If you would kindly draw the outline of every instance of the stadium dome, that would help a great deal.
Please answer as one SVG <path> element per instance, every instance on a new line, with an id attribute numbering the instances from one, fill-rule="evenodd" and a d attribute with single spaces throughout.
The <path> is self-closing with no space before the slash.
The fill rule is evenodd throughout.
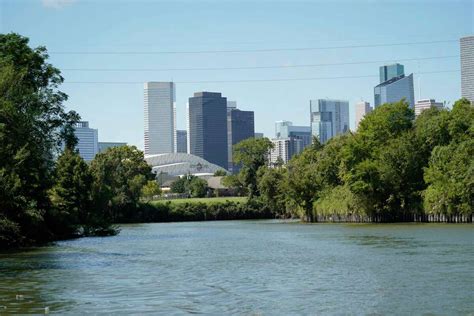
<path id="1" fill-rule="evenodd" d="M 195 155 L 184 153 L 169 153 L 163 154 L 149 155 L 145 156 L 145 160 L 152 168 L 152 172 L 158 175 L 158 174 L 163 173 L 172 176 L 182 176 L 188 174 L 199 176 L 213 175 L 218 170 L 226 170 L 219 166 L 211 163 Z"/>

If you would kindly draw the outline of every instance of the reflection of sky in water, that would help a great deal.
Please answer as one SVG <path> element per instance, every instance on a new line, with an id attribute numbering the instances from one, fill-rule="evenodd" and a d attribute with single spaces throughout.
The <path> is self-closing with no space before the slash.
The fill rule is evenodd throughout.
<path id="1" fill-rule="evenodd" d="M 106 238 L 86 238 L 60 242 L 56 245 L 19 252 L 0 255 L 0 315 L 4 305 L 8 312 L 27 313 L 42 313 L 47 305 L 52 313 L 133 313 L 160 312 L 167 315 L 176 313 L 237 314 L 316 314 L 326 313 L 381 314 L 393 313 L 406 314 L 423 311 L 438 314 L 468 313 L 474 311 L 472 300 L 474 277 L 472 270 L 474 262 L 474 229 L 468 225 L 353 225 L 328 224 L 304 225 L 259 221 L 230 222 L 173 223 L 124 226 L 120 235 Z M 25 295 L 21 301 L 16 299 L 17 294 Z"/>

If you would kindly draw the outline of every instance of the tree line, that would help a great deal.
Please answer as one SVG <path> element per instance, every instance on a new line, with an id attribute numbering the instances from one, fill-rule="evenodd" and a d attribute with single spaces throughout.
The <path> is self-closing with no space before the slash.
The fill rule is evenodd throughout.
<path id="1" fill-rule="evenodd" d="M 298 216 L 310 222 L 322 220 L 389 221 L 402 221 L 425 220 L 430 216 L 450 220 L 454 217 L 471 222 L 474 208 L 474 107 L 468 99 L 459 99 L 450 110 L 433 108 L 425 111 L 415 119 L 414 112 L 404 100 L 378 107 L 361 121 L 357 132 L 344 134 L 333 138 L 323 145 L 317 139 L 300 154 L 291 159 L 287 165 L 270 165 L 268 157 L 272 144 L 268 139 L 248 139 L 234 146 L 235 161 L 243 165 L 239 174 L 229 176 L 223 181 L 228 185 L 264 202 L 280 214 L 288 216 Z"/>

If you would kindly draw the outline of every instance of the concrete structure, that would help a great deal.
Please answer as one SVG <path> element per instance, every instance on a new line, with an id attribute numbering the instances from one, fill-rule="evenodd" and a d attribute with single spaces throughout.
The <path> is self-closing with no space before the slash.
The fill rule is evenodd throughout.
<path id="1" fill-rule="evenodd" d="M 303 148 L 309 146 L 312 142 L 312 138 L 311 127 L 307 126 L 295 126 L 292 122 L 288 121 L 277 121 L 275 124 L 275 139 L 283 139 L 290 138 L 301 139 Z"/>
<path id="2" fill-rule="evenodd" d="M 125 146 L 128 144 L 125 142 L 98 142 L 98 147 L 99 153 L 104 151 L 108 149 L 109 148 Z"/>
<path id="3" fill-rule="evenodd" d="M 303 149 L 303 144 L 301 139 L 290 137 L 291 138 L 279 139 L 273 139 L 271 140 L 274 146 L 271 150 L 269 155 L 270 163 L 273 165 L 277 164 L 280 159 L 285 165 L 295 154 L 300 153 Z"/>
<path id="4" fill-rule="evenodd" d="M 361 101 L 357 103 L 356 102 L 355 111 L 355 129 L 357 130 L 361 120 L 363 119 L 365 115 L 366 115 L 372 111 L 372 107 L 371 107 L 369 102 Z"/>
<path id="5" fill-rule="evenodd" d="M 190 174 L 198 176 L 212 176 L 218 170 L 224 170 L 221 167 L 211 163 L 197 156 L 185 153 L 171 153 L 169 154 L 162 154 L 145 156 L 145 160 L 152 168 L 152 172 L 158 176 L 156 177 L 161 177 L 163 173 L 167 177 L 175 177 Z"/>
<path id="6" fill-rule="evenodd" d="M 434 107 L 441 109 L 444 107 L 443 103 L 439 102 L 437 102 L 433 99 L 422 99 L 424 100 L 419 100 L 416 102 L 414 112 L 415 110 L 415 116 L 417 116 L 421 114 L 421 112 L 427 109 Z"/>
<path id="7" fill-rule="evenodd" d="M 404 98 L 409 104 L 412 109 L 415 103 L 414 98 L 414 94 L 413 73 L 407 76 L 403 75 L 389 79 L 389 80 L 379 84 L 374 89 L 374 104 L 375 108 L 383 104 L 397 102 Z"/>
<path id="8" fill-rule="evenodd" d="M 188 109 L 188 141 L 189 153 L 195 155 L 224 168 L 228 168 L 228 153 L 227 130 L 227 99 L 219 93 L 211 92 L 196 92 L 193 97 L 189 98 Z"/>
<path id="9" fill-rule="evenodd" d="M 166 153 L 173 153 L 175 149 L 175 85 L 173 82 L 146 82 L 144 85 L 144 151 L 146 155 Z"/>
<path id="10" fill-rule="evenodd" d="M 187 131 L 185 130 L 176 130 L 176 152 L 179 153 L 187 153 Z"/>
<path id="11" fill-rule="evenodd" d="M 399 76 L 404 75 L 404 66 L 400 64 L 397 63 L 395 64 L 380 66 L 379 69 L 379 83 L 382 83 L 391 79 Z"/>
<path id="12" fill-rule="evenodd" d="M 330 139 L 335 136 L 349 131 L 349 102 L 342 100 L 319 99 L 317 100 L 311 100 L 310 103 L 311 127 L 312 135 L 317 137 L 321 143 L 325 143 Z"/>
<path id="13" fill-rule="evenodd" d="M 89 122 L 85 121 L 81 121 L 76 124 L 75 129 L 75 135 L 78 141 L 76 148 L 78 150 L 80 155 L 84 160 L 88 162 L 93 160 L 95 156 L 99 151 L 98 140 L 98 130 L 89 127 Z"/>
<path id="14" fill-rule="evenodd" d="M 228 154 L 228 170 L 232 173 L 238 172 L 239 168 L 233 164 L 233 146 L 242 141 L 249 138 L 253 138 L 255 134 L 254 111 L 245 111 L 237 109 L 235 101 L 229 108 L 229 102 L 226 103 L 228 104 L 227 111 L 227 132 Z"/>
<path id="15" fill-rule="evenodd" d="M 461 65 L 461 96 L 471 101 L 471 103 L 474 103 L 474 36 L 468 36 L 460 39 Z"/>

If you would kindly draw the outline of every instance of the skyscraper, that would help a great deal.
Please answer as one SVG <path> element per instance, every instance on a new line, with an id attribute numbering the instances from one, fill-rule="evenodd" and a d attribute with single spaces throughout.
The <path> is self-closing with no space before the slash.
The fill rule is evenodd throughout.
<path id="1" fill-rule="evenodd" d="M 189 98 L 188 107 L 188 141 L 189 153 L 200 157 L 210 162 L 218 165 L 224 168 L 228 168 L 228 153 L 227 130 L 227 99 L 219 93 L 211 92 L 196 92 L 193 97 Z"/>
<path id="2" fill-rule="evenodd" d="M 360 122 L 364 117 L 366 115 L 372 111 L 372 107 L 371 107 L 369 102 L 361 101 L 356 104 L 355 113 L 355 128 L 357 129 L 360 123 Z"/>
<path id="3" fill-rule="evenodd" d="M 288 138 L 295 139 L 300 139 L 301 141 L 302 149 L 310 145 L 312 141 L 312 135 L 310 126 L 295 126 L 292 122 L 288 121 L 277 121 L 275 124 L 275 139 L 284 139 Z"/>
<path id="4" fill-rule="evenodd" d="M 228 101 L 227 106 L 227 126 L 228 158 L 228 170 L 233 173 L 238 172 L 238 166 L 233 165 L 233 146 L 242 141 L 249 138 L 253 138 L 255 134 L 254 111 L 245 111 L 237 109 L 236 105 L 233 101 L 230 105 Z"/>
<path id="5" fill-rule="evenodd" d="M 279 121 L 275 122 L 275 137 L 278 138 L 282 138 L 281 134 L 283 129 L 289 126 L 291 126 L 294 124 L 290 121 L 282 120 L 283 121 Z"/>
<path id="6" fill-rule="evenodd" d="M 128 144 L 125 142 L 98 142 L 98 153 L 103 152 L 109 148 L 125 146 Z"/>
<path id="7" fill-rule="evenodd" d="M 175 109 L 175 84 L 172 82 L 146 82 L 144 86 L 144 143 L 145 155 L 159 154 L 164 153 L 171 153 L 175 151 L 175 117 L 174 113 Z"/>
<path id="8" fill-rule="evenodd" d="M 437 102 L 433 99 L 424 99 L 422 100 L 418 100 L 415 105 L 415 116 L 416 116 L 420 115 L 422 111 L 435 107 L 439 109 L 442 109 L 443 107 L 443 103 L 439 102 Z"/>
<path id="9" fill-rule="evenodd" d="M 403 75 L 389 79 L 389 80 L 381 83 L 374 88 L 374 104 L 375 108 L 383 104 L 388 103 L 397 102 L 404 98 L 406 99 L 412 109 L 414 106 L 414 94 L 413 73 L 407 76 Z"/>
<path id="10" fill-rule="evenodd" d="M 286 164 L 294 155 L 300 153 L 303 149 L 302 140 L 291 137 L 289 138 L 272 139 L 273 147 L 270 151 L 270 161 L 273 165 L 277 163 L 280 158 L 282 162 Z"/>
<path id="11" fill-rule="evenodd" d="M 349 131 L 349 102 L 342 100 L 319 99 L 317 100 L 311 100 L 310 103 L 311 127 L 312 135 L 317 137 L 321 143 L 325 143 L 330 139 L 335 136 Z"/>
<path id="12" fill-rule="evenodd" d="M 461 93 L 462 97 L 466 98 L 474 104 L 474 36 L 468 36 L 460 39 L 461 65 Z"/>
<path id="13" fill-rule="evenodd" d="M 176 130 L 176 140 L 177 138 L 176 145 L 176 152 L 179 153 L 187 153 L 187 131 L 185 130 Z"/>
<path id="14" fill-rule="evenodd" d="M 89 127 L 89 122 L 85 121 L 81 121 L 76 124 L 75 129 L 75 135 L 77 138 L 78 142 L 76 146 L 77 150 L 79 151 L 79 155 L 86 161 L 90 161 L 94 159 L 95 155 L 99 152 L 98 139 L 98 129 L 93 129 Z"/>
<path id="15" fill-rule="evenodd" d="M 378 83 L 382 83 L 391 79 L 399 76 L 404 75 L 404 66 L 400 64 L 397 63 L 395 64 L 380 66 L 379 68 L 379 72 L 380 82 Z"/>

